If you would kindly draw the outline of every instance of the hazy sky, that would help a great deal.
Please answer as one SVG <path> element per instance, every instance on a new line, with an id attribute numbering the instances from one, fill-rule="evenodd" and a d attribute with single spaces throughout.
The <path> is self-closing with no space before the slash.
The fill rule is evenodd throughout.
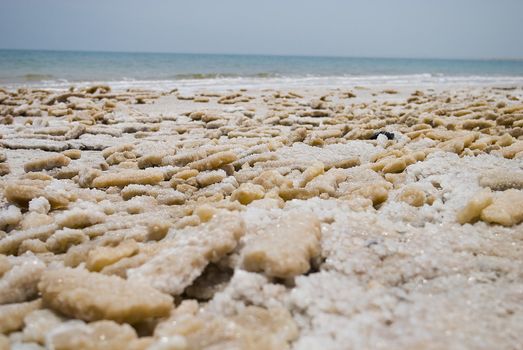
<path id="1" fill-rule="evenodd" d="M 523 0 L 316 0 L 261 0 L 257 1 L 241 0 L 89 0 L 0 0 L 0 48 L 171 52 L 316 55 L 397 57 L 500 58 L 523 58 Z"/>

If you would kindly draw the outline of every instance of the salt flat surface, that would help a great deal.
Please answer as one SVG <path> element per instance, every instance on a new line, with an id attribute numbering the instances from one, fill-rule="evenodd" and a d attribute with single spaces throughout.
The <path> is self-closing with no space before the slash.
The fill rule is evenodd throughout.
<path id="1" fill-rule="evenodd" d="M 383 85 L 358 88 L 352 86 L 233 90 L 191 89 L 176 91 L 113 91 L 103 86 L 69 91 L 41 90 L 0 91 L 0 172 L 0 333 L 0 348 L 25 349 L 131 348 L 144 349 L 519 349 L 523 341 L 523 88 L 499 85 L 437 86 L 416 89 L 399 85 L 395 90 Z"/>

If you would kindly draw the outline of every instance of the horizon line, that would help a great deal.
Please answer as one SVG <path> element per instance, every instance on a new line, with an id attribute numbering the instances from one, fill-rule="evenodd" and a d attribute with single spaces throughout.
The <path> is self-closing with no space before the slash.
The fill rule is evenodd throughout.
<path id="1" fill-rule="evenodd" d="M 104 50 L 51 49 L 16 48 L 6 48 L 0 47 L 0 51 L 35 51 L 50 52 L 103 53 L 126 54 L 149 54 L 198 55 L 221 56 L 239 56 L 284 57 L 309 58 L 358 59 L 379 59 L 402 60 L 443 60 L 466 61 L 523 61 L 523 57 L 486 57 L 482 58 L 460 57 L 451 58 L 447 57 L 424 57 L 416 56 L 412 57 L 398 56 L 390 56 L 342 55 L 330 55 L 294 54 L 240 53 L 221 53 L 199 52 L 183 52 L 161 51 L 126 51 Z"/>

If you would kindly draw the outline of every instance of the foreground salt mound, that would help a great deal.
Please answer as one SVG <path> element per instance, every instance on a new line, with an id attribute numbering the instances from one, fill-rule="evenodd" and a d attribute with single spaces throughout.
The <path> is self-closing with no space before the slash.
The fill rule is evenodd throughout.
<path id="1" fill-rule="evenodd" d="M 474 281 L 469 281 L 470 277 L 457 274 L 425 281 L 421 280 L 391 288 L 372 281 L 366 284 L 345 277 L 337 273 L 322 273 L 307 278 L 299 278 L 291 300 L 295 308 L 295 318 L 302 326 L 302 336 L 294 345 L 294 349 L 339 349 L 341 344 L 349 345 L 354 348 L 390 349 L 390 344 L 395 343 L 394 348 L 409 349 L 430 348 L 458 348 L 464 344 L 473 348 L 499 348 L 499 344 L 515 349 L 519 347 L 519 335 L 523 328 L 513 315 L 521 313 L 521 308 L 513 303 L 509 307 L 505 300 L 519 297 L 521 285 L 504 278 L 489 284 L 479 282 L 483 279 L 488 278 L 488 274 L 473 276 Z M 491 332 L 493 328 L 496 333 L 487 339 L 476 336 L 477 332 Z M 361 337 L 363 331 L 367 336 Z M 330 336 L 334 332 L 336 337 Z M 465 309 L 462 304 L 468 305 Z M 343 293 L 339 291 L 351 291 Z"/>
<path id="2" fill-rule="evenodd" d="M 45 263 L 37 257 L 32 254 L 28 254 L 28 255 L 7 259 L 5 271 L 2 275 L 0 281 L 0 305 L 3 304 L 22 302 L 31 300 L 38 294 L 37 285 L 41 275 L 44 271 L 46 267 Z"/>
<path id="3" fill-rule="evenodd" d="M 4 305 L 0 305 L 0 318 L 2 321 L 0 324 L 0 333 L 8 333 L 19 330 L 23 328 L 25 324 L 24 320 L 26 316 L 32 312 L 41 308 L 41 299 L 37 299 L 29 302 L 17 303 L 13 303 Z"/>
<path id="4" fill-rule="evenodd" d="M 428 224 L 417 229 L 368 213 L 347 213 L 346 207 L 334 202 L 295 203 L 304 211 L 311 210 L 322 220 L 322 255 L 328 256 L 320 272 L 298 277 L 287 301 L 301 332 L 301 337 L 295 345 L 297 349 L 313 349 L 320 346 L 327 349 L 338 349 L 342 343 L 357 348 L 388 348 L 392 342 L 402 348 L 414 348 L 439 344 L 448 347 L 456 346 L 456 340 L 479 347 L 485 344 L 482 339 L 470 340 L 479 327 L 486 333 L 493 325 L 500 334 L 489 339 L 489 347 L 496 347 L 499 341 L 517 347 L 517 334 L 522 328 L 511 315 L 523 312 L 514 299 L 523 285 L 518 277 L 523 267 L 516 243 L 522 235 L 500 228 L 500 236 L 490 233 L 484 222 L 475 227 L 452 224 Z M 469 322 L 480 317 L 482 322 Z M 367 337 L 361 337 L 361 332 L 366 332 Z"/>
<path id="5" fill-rule="evenodd" d="M 172 314 L 169 318 L 160 322 L 155 331 L 155 337 L 160 339 L 150 347 L 153 349 L 235 349 L 239 350 L 260 349 L 289 349 L 289 342 L 295 339 L 297 335 L 297 328 L 288 311 L 281 308 L 266 309 L 253 306 L 247 307 L 237 315 L 225 317 L 201 310 L 197 302 L 193 301 L 184 301 Z"/>
<path id="6" fill-rule="evenodd" d="M 187 232 L 178 232 L 172 240 L 167 240 L 153 257 L 142 265 L 136 268 L 127 271 L 128 280 L 143 285 L 149 285 L 163 292 L 175 295 L 181 294 L 185 288 L 191 284 L 202 272 L 205 267 L 211 262 L 217 262 L 236 247 L 238 241 L 245 232 L 243 221 L 238 215 L 225 213 L 214 216 L 209 222 Z"/>
<path id="7" fill-rule="evenodd" d="M 146 285 L 124 280 L 115 276 L 105 276 L 80 269 L 61 268 L 47 271 L 43 274 L 38 287 L 45 305 L 66 315 L 88 321 L 93 321 L 103 319 L 113 320 L 119 322 L 135 323 L 148 318 L 166 316 L 172 307 L 172 298 Z"/>
<path id="8" fill-rule="evenodd" d="M 137 350 L 146 349 L 151 342 L 148 338 L 138 338 L 135 330 L 130 326 L 126 324 L 121 325 L 111 321 L 98 321 L 87 324 L 77 321 L 70 321 L 55 328 L 50 332 L 47 335 L 45 344 L 47 348 L 58 350 L 71 350 L 75 349 L 96 350 L 123 350 L 128 349 Z"/>

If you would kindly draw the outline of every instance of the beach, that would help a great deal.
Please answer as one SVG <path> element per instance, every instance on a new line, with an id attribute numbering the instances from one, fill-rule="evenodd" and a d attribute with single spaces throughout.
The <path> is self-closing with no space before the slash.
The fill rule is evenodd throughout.
<path id="1" fill-rule="evenodd" d="M 518 349 L 523 341 L 523 84 L 513 83 L 427 83 L 297 86 L 288 85 L 236 87 L 190 86 L 146 90 L 79 84 L 69 89 L 30 86 L 0 90 L 1 178 L 0 259 L 0 349 L 31 344 L 31 349 L 319 349 Z"/>

